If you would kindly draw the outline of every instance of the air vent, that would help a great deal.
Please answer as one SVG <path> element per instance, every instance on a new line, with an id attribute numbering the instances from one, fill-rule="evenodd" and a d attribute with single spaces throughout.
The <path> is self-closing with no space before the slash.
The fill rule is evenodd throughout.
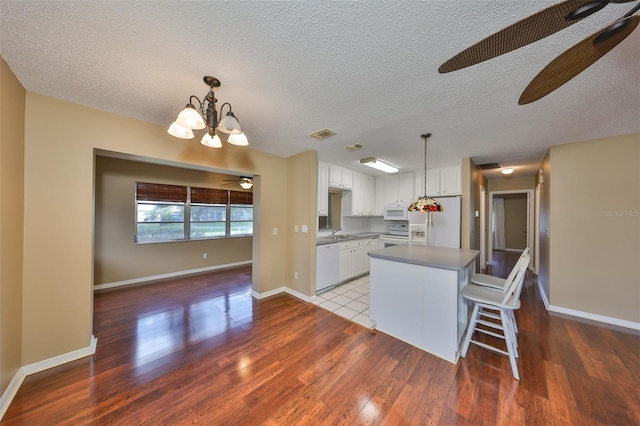
<path id="1" fill-rule="evenodd" d="M 485 164 L 477 165 L 478 168 L 482 170 L 500 169 L 503 166 L 499 163 L 487 163 Z"/>
<path id="2" fill-rule="evenodd" d="M 351 152 L 359 150 L 364 148 L 367 146 L 362 144 L 357 143 L 349 146 L 346 146 L 345 149 Z"/>
<path id="3" fill-rule="evenodd" d="M 330 137 L 335 135 L 337 134 L 329 129 L 325 128 L 316 131 L 308 135 L 318 140 L 322 140 Z"/>

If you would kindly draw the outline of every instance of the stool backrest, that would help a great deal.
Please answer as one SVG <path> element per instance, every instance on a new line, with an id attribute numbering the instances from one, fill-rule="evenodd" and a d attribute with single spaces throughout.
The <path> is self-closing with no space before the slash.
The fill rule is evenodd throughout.
<path id="1" fill-rule="evenodd" d="M 508 286 L 508 288 L 504 291 L 504 295 L 502 303 L 506 305 L 508 301 L 510 304 L 515 304 L 519 300 L 525 277 L 528 267 L 530 256 L 528 253 L 521 257 L 521 262 L 519 261 L 513 269 L 518 269 L 512 282 Z M 505 282 L 505 288 L 507 285 Z"/>
<path id="2" fill-rule="evenodd" d="M 505 284 L 503 288 L 503 292 L 506 292 L 515 278 L 521 266 L 524 261 L 524 257 L 529 254 L 529 248 L 527 247 L 522 253 L 506 279 Z M 527 267 L 529 262 L 527 259 L 526 263 Z"/>

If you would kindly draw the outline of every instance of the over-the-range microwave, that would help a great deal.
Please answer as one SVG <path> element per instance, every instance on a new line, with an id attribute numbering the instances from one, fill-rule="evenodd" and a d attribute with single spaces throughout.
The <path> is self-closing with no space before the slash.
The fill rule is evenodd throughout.
<path id="1" fill-rule="evenodd" d="M 410 202 L 397 202 L 395 203 L 389 203 L 385 204 L 384 209 L 384 215 L 383 213 L 384 220 L 398 220 L 407 221 L 408 217 Z"/>

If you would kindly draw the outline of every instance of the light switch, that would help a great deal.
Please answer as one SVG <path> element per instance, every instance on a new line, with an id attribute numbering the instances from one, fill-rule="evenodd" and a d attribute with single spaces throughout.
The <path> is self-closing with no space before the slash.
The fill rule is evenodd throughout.
<path id="1" fill-rule="evenodd" d="M 478 218 L 479 218 L 479 211 L 476 210 L 475 213 L 475 217 Z"/>
<path id="2" fill-rule="evenodd" d="M 294 225 L 294 232 L 296 232 L 297 234 L 298 230 L 298 226 L 296 225 Z"/>
<path id="3" fill-rule="evenodd" d="M 274 227 L 273 230 L 273 235 L 277 235 L 278 233 L 278 229 Z"/>
<path id="4" fill-rule="evenodd" d="M 302 233 L 308 233 L 308 226 L 306 225 L 302 225 L 302 230 L 301 228 Z"/>

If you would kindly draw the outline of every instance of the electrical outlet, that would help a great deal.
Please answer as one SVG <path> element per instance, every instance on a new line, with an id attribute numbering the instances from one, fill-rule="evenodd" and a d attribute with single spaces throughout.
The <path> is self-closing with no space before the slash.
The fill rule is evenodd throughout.
<path id="1" fill-rule="evenodd" d="M 297 234 L 298 230 L 298 226 L 296 225 L 294 225 L 294 232 L 296 232 Z"/>
<path id="2" fill-rule="evenodd" d="M 274 227 L 273 230 L 273 235 L 277 235 L 278 233 L 278 229 Z"/>
<path id="3" fill-rule="evenodd" d="M 294 279 L 298 279 L 298 273 L 296 272 L 294 272 Z"/>
<path id="4" fill-rule="evenodd" d="M 208 258 L 208 254 L 207 253 L 203 253 L 202 257 L 203 259 L 207 259 Z"/>

